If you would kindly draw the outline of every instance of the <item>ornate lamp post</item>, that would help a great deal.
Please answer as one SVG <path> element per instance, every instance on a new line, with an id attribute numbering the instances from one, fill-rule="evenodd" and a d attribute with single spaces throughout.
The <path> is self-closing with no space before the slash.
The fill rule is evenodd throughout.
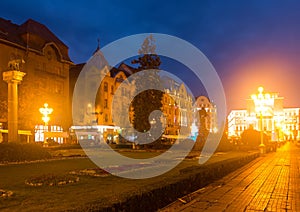
<path id="1" fill-rule="evenodd" d="M 44 121 L 45 125 L 46 126 L 47 126 L 49 121 L 50 121 L 50 117 L 47 115 L 50 115 L 53 111 L 53 109 L 52 108 L 48 108 L 48 104 L 46 103 L 45 103 L 43 108 L 40 108 L 39 110 L 42 115 L 43 115 L 42 120 Z"/>
<path id="2" fill-rule="evenodd" d="M 260 121 L 260 143 L 259 147 L 260 151 L 262 154 L 265 153 L 266 148 L 265 147 L 264 140 L 264 136 L 263 129 L 264 131 L 263 124 L 263 112 L 264 114 L 267 108 L 265 105 L 266 100 L 270 99 L 270 94 L 266 93 L 264 94 L 263 92 L 264 88 L 259 86 L 258 91 L 260 93 L 256 94 L 258 95 L 254 94 L 250 97 L 253 99 L 255 106 L 255 110 L 258 115 L 259 115 Z"/>
<path id="3" fill-rule="evenodd" d="M 39 110 L 42 115 L 43 115 L 42 119 L 44 122 L 45 127 L 44 130 L 45 130 L 44 132 L 48 131 L 48 124 L 50 120 L 50 117 L 47 115 L 50 115 L 53 111 L 53 109 L 52 108 L 48 108 L 48 104 L 46 103 L 45 103 L 43 108 L 40 108 Z M 47 146 L 47 142 L 44 138 L 44 146 Z"/>

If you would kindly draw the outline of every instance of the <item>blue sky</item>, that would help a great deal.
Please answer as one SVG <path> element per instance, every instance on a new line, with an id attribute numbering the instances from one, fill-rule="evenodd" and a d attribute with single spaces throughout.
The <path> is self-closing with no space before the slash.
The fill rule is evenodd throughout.
<path id="1" fill-rule="evenodd" d="M 97 46 L 97 38 L 100 38 L 101 47 L 122 37 L 138 33 L 154 32 L 173 35 L 192 43 L 204 53 L 215 67 L 223 83 L 229 109 L 246 107 L 246 99 L 251 93 L 255 92 L 258 86 L 264 85 L 266 90 L 279 92 L 285 99 L 285 106 L 300 106 L 300 102 L 297 98 L 300 87 L 298 82 L 300 71 L 300 15 L 300 1 L 295 1 L 265 0 L 243 1 L 238 0 L 218 1 L 203 0 L 199 1 L 126 1 L 116 0 L 88 1 L 28 0 L 19 2 L 13 1 L 1 2 L 0 13 L 2 18 L 8 19 L 15 23 L 20 24 L 31 18 L 44 24 L 52 31 L 68 46 L 71 59 L 76 63 L 86 62 L 90 57 Z M 197 84 L 190 76 L 190 85 L 197 91 Z M 178 66 L 177 72 L 183 72 L 182 67 Z"/>

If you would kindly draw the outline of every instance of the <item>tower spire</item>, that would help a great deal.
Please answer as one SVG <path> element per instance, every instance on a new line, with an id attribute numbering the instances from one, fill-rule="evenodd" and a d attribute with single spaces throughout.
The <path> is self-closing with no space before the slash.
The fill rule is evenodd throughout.
<path id="1" fill-rule="evenodd" d="M 98 44 L 96 49 L 93 54 L 93 55 L 98 51 L 100 50 L 100 38 L 97 38 L 97 42 Z"/>

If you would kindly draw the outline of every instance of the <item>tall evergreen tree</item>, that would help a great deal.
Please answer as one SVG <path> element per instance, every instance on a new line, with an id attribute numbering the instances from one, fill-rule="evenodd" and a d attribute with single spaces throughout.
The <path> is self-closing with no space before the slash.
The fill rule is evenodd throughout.
<path id="1" fill-rule="evenodd" d="M 148 119 L 151 112 L 155 110 L 161 110 L 162 106 L 162 100 L 163 92 L 158 90 L 162 88 L 159 73 L 159 67 L 161 63 L 159 56 L 155 52 L 156 47 L 155 45 L 155 41 L 152 35 L 151 35 L 145 39 L 139 51 L 140 57 L 132 61 L 133 64 L 138 64 L 137 72 L 141 72 L 138 75 L 136 82 L 136 86 L 137 90 L 140 90 L 146 86 L 140 79 L 146 76 L 140 71 L 147 71 L 152 70 L 151 72 L 147 72 L 147 84 L 153 87 L 158 89 L 156 90 L 152 89 L 146 90 L 138 94 L 134 99 L 132 103 L 133 108 L 134 112 L 134 117 L 133 124 L 135 129 L 141 132 L 145 132 L 150 129 L 151 125 Z M 161 126 L 161 120 L 157 117 L 153 122 L 155 127 Z"/>

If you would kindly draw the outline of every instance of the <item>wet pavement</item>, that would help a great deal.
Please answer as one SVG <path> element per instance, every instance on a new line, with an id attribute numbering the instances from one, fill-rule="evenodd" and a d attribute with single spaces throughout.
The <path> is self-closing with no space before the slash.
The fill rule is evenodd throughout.
<path id="1" fill-rule="evenodd" d="M 300 211 L 300 148 L 289 142 L 277 150 L 277 152 L 265 154 L 241 168 L 219 180 L 214 183 L 181 198 L 159 211 L 248 211 Z"/>

